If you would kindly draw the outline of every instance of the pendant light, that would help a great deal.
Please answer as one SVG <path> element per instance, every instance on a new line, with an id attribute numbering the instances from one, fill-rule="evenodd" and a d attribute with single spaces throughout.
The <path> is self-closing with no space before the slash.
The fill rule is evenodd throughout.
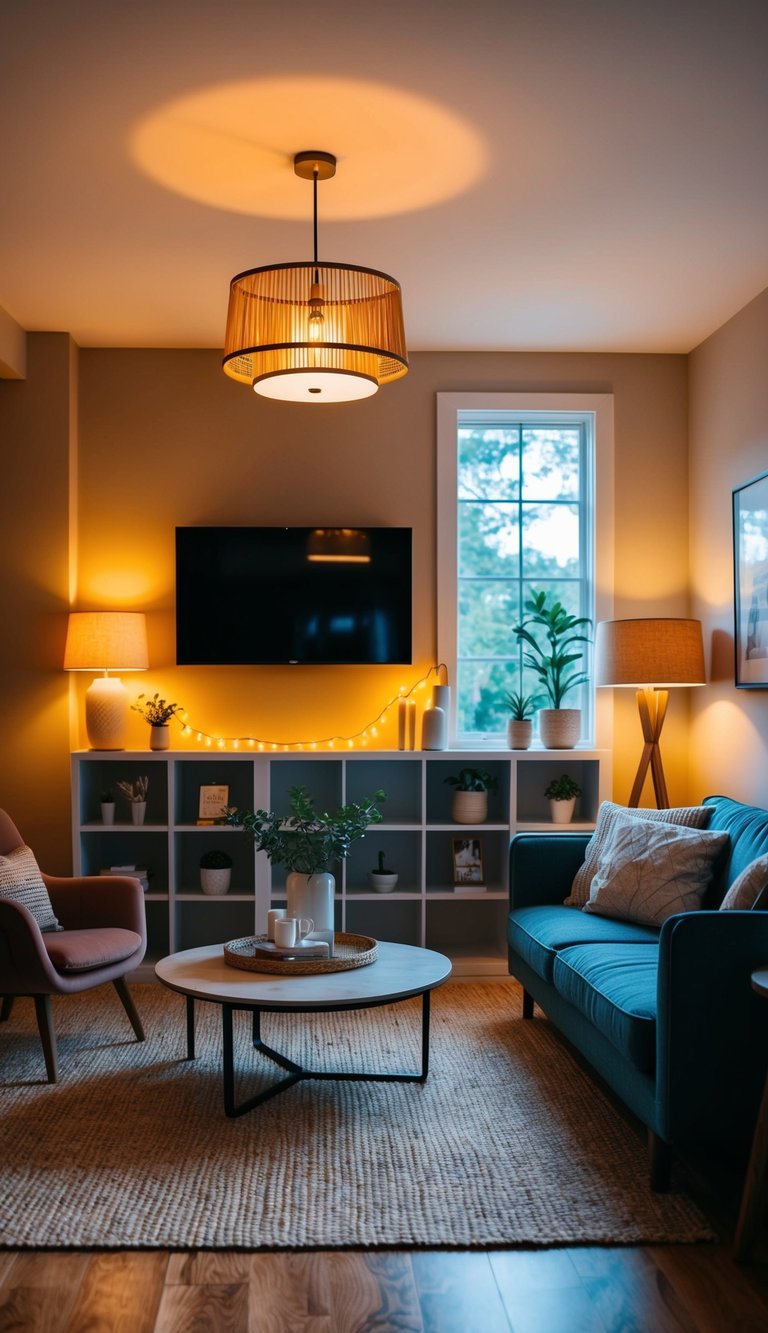
<path id="1" fill-rule="evenodd" d="M 314 260 L 255 268 L 236 275 L 231 281 L 223 363 L 224 372 L 264 396 L 286 401 L 325 403 L 351 401 L 373 395 L 381 385 L 406 375 L 408 368 L 399 283 L 384 272 L 318 260 L 317 184 L 336 175 L 336 158 L 327 152 L 300 152 L 294 159 L 294 171 L 300 178 L 313 181 Z"/>

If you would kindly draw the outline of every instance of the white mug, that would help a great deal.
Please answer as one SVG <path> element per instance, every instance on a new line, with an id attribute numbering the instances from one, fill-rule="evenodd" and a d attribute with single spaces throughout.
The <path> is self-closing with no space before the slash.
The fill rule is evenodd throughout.
<path id="1" fill-rule="evenodd" d="M 304 937 L 312 931 L 314 923 L 310 918 L 298 918 L 285 917 L 275 920 L 275 942 L 279 947 L 288 948 L 298 945 Z"/>
<path id="2" fill-rule="evenodd" d="M 283 908 L 279 909 L 270 909 L 267 914 L 268 924 L 267 936 L 269 940 L 274 942 L 275 938 L 275 924 L 277 920 L 285 918 L 287 914 L 287 910 Z"/>

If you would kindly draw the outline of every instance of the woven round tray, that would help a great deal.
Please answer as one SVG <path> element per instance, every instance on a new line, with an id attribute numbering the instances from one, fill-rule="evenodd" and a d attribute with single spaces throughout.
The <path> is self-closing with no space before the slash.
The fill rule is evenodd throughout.
<path id="1" fill-rule="evenodd" d="M 335 933 L 334 938 L 334 957 L 310 959 L 299 961 L 254 956 L 254 945 L 265 941 L 269 938 L 265 935 L 245 937 L 224 944 L 224 959 L 228 965 L 244 970 L 287 975 L 301 975 L 330 973 L 358 968 L 373 963 L 377 956 L 377 940 L 367 936 L 347 933 Z"/>

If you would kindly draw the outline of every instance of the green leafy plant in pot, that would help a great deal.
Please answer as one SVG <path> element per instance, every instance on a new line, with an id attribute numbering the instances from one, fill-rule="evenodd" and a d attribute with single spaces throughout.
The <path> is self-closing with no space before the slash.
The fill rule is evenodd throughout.
<path id="1" fill-rule="evenodd" d="M 260 810 L 241 812 L 234 806 L 226 812 L 225 823 L 244 830 L 256 849 L 265 853 L 273 865 L 284 866 L 288 872 L 286 882 L 287 916 L 310 918 L 314 923 L 314 933 L 327 938 L 333 952 L 335 878 L 329 867 L 348 857 L 352 844 L 363 837 L 368 828 L 381 822 L 382 816 L 376 804 L 387 798 L 382 790 L 332 811 L 318 812 L 306 786 L 293 786 L 289 793 L 289 814 Z"/>
<path id="2" fill-rule="evenodd" d="M 544 793 L 545 797 L 549 800 L 551 816 L 554 823 L 568 823 L 572 820 L 576 799 L 582 794 L 580 785 L 571 777 L 567 774 L 563 773 L 560 777 L 553 779 L 548 785 Z"/>
<path id="3" fill-rule="evenodd" d="M 507 736 L 509 748 L 515 750 L 528 749 L 532 741 L 533 725 L 532 718 L 540 701 L 538 695 L 524 695 L 519 692 L 505 692 L 504 697 L 510 712 L 510 716 L 507 726 Z"/>
<path id="4" fill-rule="evenodd" d="M 580 738 L 581 712 L 579 708 L 567 709 L 562 706 L 565 696 L 589 682 L 588 674 L 578 668 L 585 652 L 575 645 L 592 643 L 589 634 L 581 631 L 592 626 L 590 618 L 573 616 L 557 599 L 549 605 L 547 592 L 532 591 L 525 604 L 526 616 L 513 631 L 519 642 L 524 645 L 523 664 L 536 674 L 551 708 L 539 708 L 539 730 L 545 749 L 572 749 Z"/>
<path id="5" fill-rule="evenodd" d="M 169 726 L 170 719 L 182 711 L 183 706 L 175 702 L 168 702 L 156 692 L 153 697 L 149 698 L 142 693 L 138 696 L 135 704 L 131 706 L 131 710 L 138 712 L 150 725 L 150 750 L 163 750 L 169 748 L 170 737 Z"/>
<path id="6" fill-rule="evenodd" d="M 496 792 L 498 785 L 498 779 L 487 771 L 466 767 L 460 770 L 458 776 L 449 776 L 444 779 L 445 783 L 454 787 L 454 793 L 452 803 L 452 818 L 455 823 L 476 824 L 486 822 L 488 810 L 488 791 Z"/>
<path id="7" fill-rule="evenodd" d="M 368 873 L 368 880 L 371 886 L 378 892 L 391 892 L 397 884 L 399 878 L 398 873 L 386 866 L 386 854 L 384 850 L 379 850 L 377 854 L 377 866 Z"/>
<path id="8" fill-rule="evenodd" d="M 201 886 L 203 893 L 214 896 L 219 896 L 228 892 L 230 886 L 233 861 L 231 856 L 226 852 L 220 849 L 211 849 L 201 854 L 200 863 Z"/>

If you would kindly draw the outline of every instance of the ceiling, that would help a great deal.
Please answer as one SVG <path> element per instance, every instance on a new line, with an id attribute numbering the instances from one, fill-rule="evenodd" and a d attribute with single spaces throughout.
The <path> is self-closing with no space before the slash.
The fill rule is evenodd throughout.
<path id="1" fill-rule="evenodd" d="M 382 269 L 402 282 L 409 349 L 689 351 L 768 285 L 768 4 L 760 0 L 407 0 L 380 5 L 342 0 L 234 7 L 208 0 L 141 0 L 119 5 L 90 0 L 3 0 L 0 60 L 0 306 L 27 330 L 69 331 L 81 346 L 221 347 L 229 278 L 247 267 L 312 258 L 311 187 L 292 174 L 293 152 L 318 148 L 338 155 L 338 176 L 319 186 L 320 258 Z"/>

